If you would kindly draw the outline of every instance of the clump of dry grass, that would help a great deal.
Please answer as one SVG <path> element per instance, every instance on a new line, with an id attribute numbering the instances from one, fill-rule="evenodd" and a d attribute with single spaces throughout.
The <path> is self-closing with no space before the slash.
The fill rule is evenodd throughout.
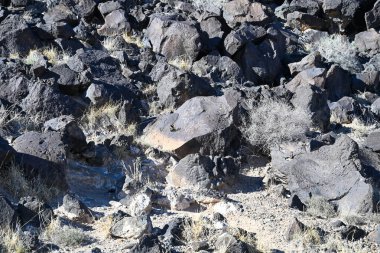
<path id="1" fill-rule="evenodd" d="M 45 48 L 42 52 L 43 55 L 47 58 L 49 63 L 53 65 L 62 64 L 68 63 L 67 62 L 70 57 L 70 55 L 65 52 L 60 53 L 55 47 L 48 47 L 50 48 Z"/>
<path id="2" fill-rule="evenodd" d="M 22 168 L 14 161 L 7 165 L 3 165 L 0 169 L 0 185 L 11 194 L 19 198 L 27 196 L 36 196 L 46 201 L 52 200 L 57 197 L 60 191 L 53 186 L 49 186 L 47 181 L 46 182 L 40 178 L 33 178 L 31 179 L 27 178 Z"/>
<path id="3" fill-rule="evenodd" d="M 180 56 L 169 60 L 168 63 L 173 66 L 179 69 L 187 71 L 191 69 L 192 65 L 192 61 L 191 61 L 190 57 L 184 56 Z"/>
<path id="4" fill-rule="evenodd" d="M 286 102 L 276 99 L 265 99 L 259 103 L 257 107 L 253 108 L 250 113 L 248 125 L 243 128 L 242 130 L 246 137 L 254 146 L 261 147 L 264 151 L 268 151 L 271 147 L 286 142 L 301 140 L 309 130 L 311 126 L 311 122 L 307 112 L 299 108 L 294 108 Z"/>
<path id="5" fill-rule="evenodd" d="M 109 37 L 105 38 L 102 42 L 103 47 L 109 51 L 110 52 L 114 52 L 112 51 L 118 50 L 119 46 L 120 48 L 120 43 L 118 41 L 116 37 Z"/>
<path id="6" fill-rule="evenodd" d="M 14 107 L 8 107 L 0 106 L 0 128 L 7 128 L 13 130 L 17 132 L 22 133 L 26 131 L 40 130 L 41 129 L 44 116 L 43 112 L 31 115 L 25 115 L 20 112 Z"/>
<path id="7" fill-rule="evenodd" d="M 24 60 L 25 64 L 29 65 L 33 65 L 38 62 L 41 56 L 41 53 L 37 50 L 30 50 L 28 54 Z"/>
<path id="8" fill-rule="evenodd" d="M 307 209 L 307 213 L 308 213 L 313 216 L 317 217 L 330 218 L 336 216 L 336 212 L 335 211 L 334 206 L 325 199 L 322 197 L 311 197 L 309 201 Z"/>
<path id="9" fill-rule="evenodd" d="M 131 123 L 126 125 L 119 117 L 119 113 L 122 108 L 122 103 L 111 102 L 98 107 L 92 105 L 84 115 L 81 121 L 83 129 L 89 134 L 97 132 L 101 132 L 105 136 L 115 136 L 120 135 L 135 136 L 137 133 L 137 123 Z"/>
<path id="10" fill-rule="evenodd" d="M 23 243 L 20 234 L 19 230 L 13 231 L 9 228 L 1 228 L 0 231 L 0 252 L 7 253 L 24 253 L 28 252 L 28 250 Z"/>
<path id="11" fill-rule="evenodd" d="M 73 247 L 81 245 L 88 243 L 91 239 L 83 230 L 67 225 L 62 225 L 59 219 L 54 219 L 49 225 L 43 232 L 42 237 L 46 240 L 62 247 Z"/>
<path id="12" fill-rule="evenodd" d="M 130 43 L 128 44 L 133 44 L 140 48 L 143 48 L 144 46 L 142 41 L 140 37 L 133 35 L 129 34 L 131 33 L 124 32 L 122 36 L 125 42 Z"/>

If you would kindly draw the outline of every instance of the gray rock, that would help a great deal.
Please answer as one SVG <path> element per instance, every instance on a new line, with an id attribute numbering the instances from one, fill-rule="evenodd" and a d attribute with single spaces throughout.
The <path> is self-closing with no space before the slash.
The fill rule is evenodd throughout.
<path id="1" fill-rule="evenodd" d="M 217 17 L 215 17 L 211 16 L 204 19 L 200 22 L 200 27 L 204 34 L 207 34 L 207 41 L 206 45 L 207 49 L 211 51 L 217 49 L 220 45 L 224 36 L 223 26 L 221 22 L 219 21 Z"/>
<path id="2" fill-rule="evenodd" d="M 251 2 L 247 0 L 234 0 L 223 4 L 223 17 L 231 28 L 235 28 L 238 24 L 245 23 L 259 24 L 260 25 L 268 23 L 270 20 L 269 14 L 270 10 L 269 8 L 262 4 L 257 2 Z"/>
<path id="3" fill-rule="evenodd" d="M 375 29 L 379 27 L 380 25 L 380 1 L 376 1 L 372 9 L 372 10 L 369 11 L 365 13 L 365 18 L 367 29 L 375 28 Z"/>
<path id="4" fill-rule="evenodd" d="M 78 153 L 83 152 L 87 145 L 86 137 L 81 129 L 75 120 L 72 116 L 63 115 L 57 118 L 52 119 L 44 123 L 45 132 L 49 130 L 59 132 L 62 136 L 63 142 L 67 144 L 69 148 L 69 152 Z"/>
<path id="5" fill-rule="evenodd" d="M 206 96 L 215 95 L 215 91 L 206 81 L 190 72 L 184 71 L 178 69 L 172 68 L 172 71 L 167 72 L 160 80 L 157 85 L 157 93 L 160 103 L 166 107 L 174 106 L 175 108 L 181 105 L 189 99 L 198 96 Z"/>
<path id="6" fill-rule="evenodd" d="M 344 70 L 337 65 L 333 65 L 328 71 L 326 75 L 325 88 L 327 90 L 328 98 L 331 101 L 336 101 L 345 96 L 350 96 L 351 94 L 351 77 L 349 72 L 345 70 Z"/>
<path id="7" fill-rule="evenodd" d="M 63 209 L 71 215 L 73 216 L 72 218 L 77 221 L 85 223 L 92 223 L 94 219 L 94 217 L 92 211 L 77 197 L 73 194 L 66 194 L 63 199 Z"/>
<path id="8" fill-rule="evenodd" d="M 380 245 L 380 225 L 377 225 L 374 231 L 370 232 L 367 237 L 370 241 L 375 243 L 379 245 Z"/>
<path id="9" fill-rule="evenodd" d="M 219 187 L 225 182 L 232 182 L 233 178 L 237 176 L 239 172 L 238 166 L 235 165 L 233 158 L 229 157 L 221 158 L 216 156 L 214 160 L 207 156 L 202 156 L 198 154 L 190 154 L 179 161 L 170 172 L 166 180 L 173 186 L 181 188 L 189 188 L 194 190 L 198 190 L 208 188 L 215 188 Z"/>
<path id="10" fill-rule="evenodd" d="M 325 30 L 328 26 L 328 25 L 325 20 L 322 19 L 315 15 L 305 13 L 297 11 L 290 13 L 287 16 L 287 24 L 294 29 L 303 30 L 308 29 Z"/>
<path id="11" fill-rule="evenodd" d="M 292 63 L 288 64 L 289 69 L 291 74 L 294 75 L 299 73 L 308 69 L 318 68 L 322 68 L 323 63 L 322 62 L 322 58 L 318 51 L 314 52 L 313 52 L 306 56 L 299 62 Z"/>
<path id="12" fill-rule="evenodd" d="M 299 86 L 294 90 L 294 94 L 291 100 L 292 104 L 296 107 L 301 108 L 305 111 L 309 113 L 310 118 L 316 128 L 317 127 L 323 131 L 325 131 L 328 129 L 330 121 L 330 110 L 327 101 L 327 95 L 325 91 L 316 86 L 307 84 L 304 84 Z"/>
<path id="13" fill-rule="evenodd" d="M 324 88 L 325 87 L 326 75 L 326 69 L 322 68 L 310 68 L 305 70 L 304 70 L 297 74 L 291 81 L 286 84 L 286 88 L 293 92 L 300 86 L 303 84 L 308 84 L 316 86 L 320 88 Z"/>
<path id="14" fill-rule="evenodd" d="M 365 139 L 365 143 L 364 145 L 370 149 L 375 152 L 380 152 L 380 131 L 375 131 L 370 133 L 369 134 Z"/>
<path id="15" fill-rule="evenodd" d="M 374 92 L 378 92 L 380 87 L 379 88 L 380 82 L 380 72 L 378 71 L 363 71 L 363 72 L 355 74 L 352 79 L 352 88 L 353 90 L 357 90 L 363 92 L 367 91 Z"/>
<path id="16" fill-rule="evenodd" d="M 317 150 L 310 152 L 301 151 L 295 152 L 289 150 L 284 147 L 271 150 L 272 163 L 273 167 L 278 173 L 278 178 L 286 179 L 290 192 L 297 195 L 304 204 L 308 205 L 310 197 L 322 197 L 338 206 L 338 210 L 342 215 L 347 214 L 363 214 L 373 211 L 374 191 L 372 186 L 359 172 L 363 170 L 363 166 L 358 158 L 359 150 L 358 144 L 344 134 L 332 145 L 322 146 Z"/>
<path id="17" fill-rule="evenodd" d="M 174 59 L 180 57 L 187 57 L 192 60 L 195 60 L 199 54 L 202 48 L 202 42 L 200 33 L 193 22 L 174 20 L 171 16 L 157 15 L 153 15 L 147 28 L 146 35 L 152 46 L 153 51 L 161 54 L 170 59 Z"/>
<path id="18" fill-rule="evenodd" d="M 145 128 L 142 138 L 142 142 L 149 146 L 156 148 L 160 150 L 175 153 L 178 157 L 182 158 L 191 153 L 212 154 L 224 154 L 233 153 L 235 148 L 238 134 L 235 127 L 238 102 L 240 98 L 240 93 L 230 90 L 220 97 L 196 97 L 187 101 L 173 113 L 159 116 L 156 120 Z"/>
<path id="19" fill-rule="evenodd" d="M 286 240 L 290 241 L 299 236 L 306 231 L 307 227 L 306 225 L 305 225 L 301 222 L 295 217 L 290 221 L 290 223 L 286 231 L 286 236 L 285 234 Z"/>
<path id="20" fill-rule="evenodd" d="M 360 107 L 358 103 L 353 98 L 349 97 L 344 97 L 342 98 L 336 102 L 334 102 L 329 105 L 331 113 L 331 117 L 333 118 L 335 122 L 342 124 L 348 124 L 352 122 L 356 116 L 360 115 Z"/>
<path id="21" fill-rule="evenodd" d="M 376 30 L 372 28 L 367 31 L 364 31 L 359 33 L 355 35 L 355 38 L 354 42 L 357 49 L 362 55 L 369 57 L 371 57 L 380 52 L 380 35 Z"/>
<path id="22" fill-rule="evenodd" d="M 57 75 L 57 82 L 61 91 L 66 94 L 69 95 L 77 95 L 86 90 L 90 84 L 91 82 L 90 78 L 85 74 L 90 72 L 83 72 L 83 74 L 82 75 L 72 70 L 65 64 L 62 65 L 57 65 L 50 69 L 51 72 Z"/>
<path id="23" fill-rule="evenodd" d="M 20 53 L 21 55 L 25 55 L 31 50 L 35 48 L 39 48 L 41 44 L 40 40 L 38 38 L 33 31 L 27 24 L 21 15 L 13 14 L 7 16 L 4 20 L 1 21 L 0 32 L 0 44 L 7 50 L 7 54 L 15 51 Z"/>
<path id="24" fill-rule="evenodd" d="M 122 10 L 114 10 L 105 17 L 105 23 L 102 27 L 97 30 L 98 34 L 102 35 L 103 36 L 111 36 L 123 34 L 125 32 L 129 32 L 131 31 L 131 27 L 129 22 L 124 11 Z"/>
<path id="25" fill-rule="evenodd" d="M 376 116 L 380 117 L 380 98 L 377 98 L 371 105 L 371 110 Z"/>
<path id="26" fill-rule="evenodd" d="M 152 229 L 152 224 L 149 216 L 145 215 L 141 216 L 133 217 L 124 217 L 119 220 L 113 222 L 110 232 L 112 236 L 120 238 L 131 239 L 138 239 L 142 237 L 144 235 L 148 235 L 151 233 Z"/>
<path id="27" fill-rule="evenodd" d="M 43 18 L 46 24 L 53 24 L 58 22 L 62 22 L 67 23 L 71 25 L 74 25 L 79 22 L 77 15 L 76 15 L 72 9 L 63 3 L 54 6 L 48 9 L 48 11 L 44 14 Z"/>
<path id="28" fill-rule="evenodd" d="M 259 26 L 247 25 L 249 24 L 244 23 L 239 29 L 235 30 L 233 30 L 228 34 L 224 40 L 224 47 L 227 53 L 232 56 L 233 55 L 243 48 L 248 42 L 259 42 L 259 40 L 264 38 L 264 37 L 267 33 L 265 29 L 263 27 Z"/>
<path id="29" fill-rule="evenodd" d="M 106 1 L 108 2 L 100 3 L 99 2 L 98 9 L 103 16 L 104 17 L 108 16 L 107 15 L 113 11 L 120 9 L 122 9 L 120 2 L 114 1 Z"/>

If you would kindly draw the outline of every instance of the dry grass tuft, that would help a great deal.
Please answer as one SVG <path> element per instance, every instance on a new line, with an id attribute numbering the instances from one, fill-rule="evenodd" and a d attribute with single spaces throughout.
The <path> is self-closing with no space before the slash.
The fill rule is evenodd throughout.
<path id="1" fill-rule="evenodd" d="M 192 66 L 192 62 L 190 58 L 191 57 L 183 56 L 179 56 L 179 57 L 172 59 L 169 60 L 168 63 L 173 66 L 177 68 L 183 70 L 188 71 L 190 70 Z"/>
<path id="2" fill-rule="evenodd" d="M 335 211 L 334 206 L 325 199 L 322 197 L 312 197 L 309 201 L 307 211 L 309 214 L 316 217 L 329 218 L 336 216 L 336 212 Z"/>
<path id="3" fill-rule="evenodd" d="M 39 178 L 35 178 L 31 179 L 27 178 L 24 173 L 22 168 L 14 162 L 10 162 L 12 163 L 7 167 L 3 165 L 0 169 L 0 185 L 11 194 L 19 198 L 27 196 L 36 196 L 48 202 L 52 200 L 59 195 L 59 190 L 53 186 L 49 186 L 48 183 Z"/>
<path id="4" fill-rule="evenodd" d="M 43 124 L 44 114 L 43 112 L 32 115 L 24 115 L 18 111 L 15 107 L 11 107 L 7 108 L 1 105 L 0 110 L 0 127 L 9 129 L 16 132 L 23 133 L 23 132 L 36 130 L 37 131 L 41 130 Z"/>
<path id="5" fill-rule="evenodd" d="M 84 115 L 81 121 L 84 131 L 90 135 L 96 132 L 101 132 L 102 135 L 111 137 L 114 136 L 122 135 L 131 136 L 129 135 L 135 136 L 137 133 L 137 123 L 131 123 L 127 125 L 123 123 L 119 116 L 119 113 L 122 108 L 122 103 L 116 103 L 112 102 L 101 106 L 100 107 L 92 106 L 89 109 Z"/>
<path id="6" fill-rule="evenodd" d="M 25 64 L 29 65 L 33 65 L 39 61 L 41 55 L 39 51 L 37 50 L 30 50 L 27 56 L 24 60 Z"/>
<path id="7" fill-rule="evenodd" d="M 143 48 L 144 46 L 144 45 L 140 37 L 132 35 L 126 32 L 122 34 L 122 36 L 125 42 L 130 43 L 128 44 L 133 44 L 140 48 Z"/>
<path id="8" fill-rule="evenodd" d="M 19 231 L 12 231 L 11 229 L 7 228 L 1 228 L 0 231 L 0 252 L 7 253 L 24 253 L 28 252 L 22 241 Z"/>
<path id="9" fill-rule="evenodd" d="M 43 232 L 42 237 L 47 240 L 62 247 L 73 247 L 81 245 L 88 243 L 91 239 L 84 231 L 78 228 L 75 228 L 71 226 L 61 224 L 60 219 L 54 219 L 49 225 Z"/>

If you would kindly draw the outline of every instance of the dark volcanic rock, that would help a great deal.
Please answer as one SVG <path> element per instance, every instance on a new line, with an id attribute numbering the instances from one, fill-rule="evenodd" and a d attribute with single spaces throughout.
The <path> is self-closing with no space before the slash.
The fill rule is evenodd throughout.
<path id="1" fill-rule="evenodd" d="M 5 197 L 4 196 L 0 196 L 0 225 L 2 228 L 6 228 L 8 227 L 10 228 L 15 226 L 19 218 L 16 210 L 9 200 Z"/>
<path id="2" fill-rule="evenodd" d="M 359 148 L 357 144 L 347 136 L 343 135 L 335 141 L 333 145 L 322 146 L 318 150 L 310 152 L 301 151 L 292 154 L 292 159 L 288 160 L 291 151 L 284 149 L 273 149 L 271 153 L 273 167 L 278 172 L 280 177 L 287 179 L 289 189 L 292 194 L 296 194 L 302 202 L 307 204 L 311 197 L 321 196 L 330 201 L 338 206 L 338 210 L 341 214 L 366 213 L 373 211 L 374 191 L 373 186 L 361 175 L 361 171 L 365 169 L 358 157 L 359 153 Z"/>
<path id="3" fill-rule="evenodd" d="M 238 92 L 231 91 L 220 97 L 196 97 L 187 101 L 173 113 L 160 116 L 144 130 L 143 142 L 148 145 L 164 151 L 173 152 L 179 157 L 184 157 L 189 154 L 198 152 L 202 154 L 218 154 L 225 155 L 235 152 L 239 134 L 235 126 L 237 120 L 238 103 L 240 96 Z"/>
<path id="4" fill-rule="evenodd" d="M 35 197 L 24 197 L 19 201 L 18 205 L 17 210 L 19 214 L 21 222 L 24 226 L 29 226 L 27 225 L 33 226 L 38 228 L 47 226 L 53 218 L 54 214 L 53 209 L 47 204 Z"/>

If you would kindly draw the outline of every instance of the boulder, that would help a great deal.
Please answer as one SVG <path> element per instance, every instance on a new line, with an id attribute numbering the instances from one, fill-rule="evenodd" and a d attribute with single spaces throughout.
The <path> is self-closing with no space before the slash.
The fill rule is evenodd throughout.
<path id="1" fill-rule="evenodd" d="M 19 54 L 26 55 L 30 50 L 41 47 L 41 43 L 39 39 L 25 21 L 22 17 L 22 15 L 12 14 L 6 17 L 0 24 L 0 45 L 5 49 L 8 54 L 15 51 L 21 53 Z"/>
<path id="2" fill-rule="evenodd" d="M 120 35 L 126 32 L 130 32 L 131 31 L 131 27 L 129 22 L 125 13 L 125 11 L 118 9 L 119 10 L 115 10 L 108 14 L 105 18 L 105 22 L 103 26 L 97 30 L 98 34 L 102 36 L 111 36 Z"/>
<path id="3" fill-rule="evenodd" d="M 289 224 L 289 225 L 286 232 L 286 240 L 290 241 L 304 233 L 308 228 L 308 227 L 301 222 L 295 217 L 294 217 Z"/>
<path id="4" fill-rule="evenodd" d="M 179 57 L 187 57 L 192 60 L 195 60 L 198 56 L 202 48 L 202 42 L 200 33 L 193 22 L 185 21 L 180 21 L 174 20 L 172 16 L 158 15 L 153 15 L 147 28 L 146 35 L 151 44 L 153 51 L 161 54 L 170 59 L 175 59 Z"/>
<path id="5" fill-rule="evenodd" d="M 133 216 L 149 215 L 152 210 L 152 202 L 151 198 L 152 193 L 148 191 L 144 192 L 140 192 L 130 197 L 127 196 L 119 202 L 126 206 L 128 207 L 128 209 L 129 213 Z"/>
<path id="6" fill-rule="evenodd" d="M 77 16 L 71 8 L 63 3 L 60 3 L 48 9 L 48 11 L 44 13 L 43 18 L 46 24 L 53 24 L 59 22 L 61 22 L 69 24 L 75 26 L 78 22 L 79 24 L 79 20 Z"/>
<path id="7" fill-rule="evenodd" d="M 325 131 L 328 129 L 330 121 L 330 110 L 328 106 L 327 99 L 327 95 L 325 91 L 318 87 L 313 85 L 308 84 L 304 84 L 299 86 L 294 90 L 294 94 L 291 100 L 292 104 L 296 107 L 300 108 L 304 111 L 308 112 L 309 116 L 315 127 L 317 127 L 323 131 Z"/>
<path id="8" fill-rule="evenodd" d="M 230 153 L 234 153 L 238 144 L 238 138 L 239 134 L 235 126 L 237 119 L 238 104 L 240 97 L 240 93 L 230 90 L 220 97 L 196 97 L 187 101 L 173 113 L 159 116 L 157 119 L 145 128 L 142 138 L 142 142 L 148 145 L 163 151 L 171 152 L 182 158 L 191 153 L 200 153 L 205 155 L 214 154 L 226 155 Z"/>
<path id="9" fill-rule="evenodd" d="M 272 164 L 279 178 L 286 179 L 288 188 L 291 193 L 297 195 L 302 202 L 307 206 L 311 197 L 322 197 L 331 203 L 336 204 L 341 215 L 347 215 L 362 214 L 372 212 L 374 205 L 374 190 L 372 186 L 361 173 L 365 169 L 358 157 L 359 153 L 359 148 L 356 142 L 345 135 L 341 135 L 333 145 L 326 145 L 321 147 L 317 150 L 310 152 L 303 151 L 299 149 L 295 152 L 294 148 L 282 146 L 282 147 L 271 150 Z"/>
<path id="10" fill-rule="evenodd" d="M 364 145 L 370 149 L 375 152 L 380 152 L 380 131 L 378 130 L 373 132 L 372 132 L 366 137 Z"/>
<path id="11" fill-rule="evenodd" d="M 293 92 L 300 86 L 306 84 L 312 85 L 316 86 L 320 88 L 325 88 L 326 74 L 326 69 L 322 68 L 310 68 L 305 70 L 304 70 L 297 74 L 291 81 L 286 84 L 286 88 L 289 90 Z"/>
<path id="12" fill-rule="evenodd" d="M 371 105 L 371 108 L 372 114 L 373 112 L 376 116 L 380 117 L 380 98 L 377 98 Z"/>
<path id="13" fill-rule="evenodd" d="M 367 28 L 368 29 L 375 28 L 375 29 L 379 27 L 380 25 L 380 0 L 376 1 L 372 9 L 372 10 L 369 11 L 365 13 L 365 20 Z"/>
<path id="14" fill-rule="evenodd" d="M 125 216 L 120 219 L 118 219 L 114 221 L 110 230 L 111 235 L 118 238 L 131 239 L 138 239 L 142 237 L 144 235 L 149 235 L 152 231 L 152 224 L 149 216 L 145 215 L 141 215 L 143 216 L 129 217 Z"/>
<path id="15" fill-rule="evenodd" d="M 356 116 L 360 115 L 360 107 L 357 101 L 354 99 L 350 97 L 344 97 L 339 100 L 330 104 L 329 105 L 331 113 L 331 116 L 334 122 L 341 124 L 348 124 L 352 122 Z"/>
<path id="16" fill-rule="evenodd" d="M 201 30 L 206 36 L 207 37 L 205 45 L 207 49 L 211 51 L 219 48 L 219 47 L 223 40 L 224 35 L 223 26 L 222 22 L 216 17 L 212 16 L 210 17 L 204 18 L 200 23 L 200 28 Z"/>
<path id="17" fill-rule="evenodd" d="M 380 82 L 380 72 L 378 71 L 364 71 L 360 73 L 356 73 L 352 78 L 352 88 L 353 90 L 357 90 L 362 92 L 366 91 L 373 92 L 379 92 L 380 90 L 380 86 L 379 88 Z"/>
<path id="18" fill-rule="evenodd" d="M 64 115 L 57 118 L 52 119 L 44 123 L 44 127 L 45 131 L 55 131 L 60 133 L 62 137 L 64 143 L 66 143 L 69 147 L 69 151 L 75 153 L 79 153 L 85 150 L 87 146 L 86 136 L 84 134 L 82 130 L 77 123 L 73 116 Z"/>
<path id="19" fill-rule="evenodd" d="M 19 214 L 21 223 L 24 226 L 33 226 L 37 228 L 41 228 L 46 227 L 50 223 L 53 218 L 54 214 L 53 209 L 46 203 L 35 197 L 24 197 L 20 199 L 17 208 Z"/>
<path id="20" fill-rule="evenodd" d="M 305 13 L 297 11 L 290 13 L 287 16 L 287 23 L 291 28 L 296 29 L 303 31 L 307 29 L 325 30 L 328 26 L 327 22 L 324 20 L 315 15 Z"/>
<path id="21" fill-rule="evenodd" d="M 103 17 L 105 17 L 110 13 L 116 10 L 121 9 L 122 9 L 122 4 L 121 6 L 120 2 L 114 1 L 105 1 L 107 2 L 99 3 L 98 5 L 98 9 L 100 13 L 101 13 Z"/>
<path id="22" fill-rule="evenodd" d="M 13 143 L 13 147 L 17 152 L 30 155 L 51 161 L 55 163 L 63 163 L 66 158 L 66 144 L 62 141 L 62 137 L 60 133 L 51 131 L 43 133 L 41 133 L 30 131 L 32 132 L 27 132 L 15 139 Z"/>
<path id="23" fill-rule="evenodd" d="M 349 72 L 345 70 L 344 70 L 337 65 L 333 65 L 328 71 L 326 75 L 325 88 L 327 91 L 328 99 L 333 102 L 338 100 L 345 96 L 350 96 L 351 94 L 351 76 Z"/>
<path id="24" fill-rule="evenodd" d="M 248 23 L 262 25 L 266 24 L 271 20 L 269 15 L 270 9 L 261 3 L 257 2 L 251 2 L 248 0 L 234 0 L 223 4 L 223 17 L 231 28 L 235 28 L 237 26 L 242 23 Z"/>
<path id="25" fill-rule="evenodd" d="M 199 60 L 194 63 L 192 67 L 192 72 L 197 75 L 206 78 L 210 80 L 210 82 L 225 83 L 236 85 L 243 83 L 245 79 L 242 71 L 240 67 L 237 63 L 227 56 L 221 56 L 218 54 L 210 54 L 203 57 Z"/>
<path id="26" fill-rule="evenodd" d="M 63 204 L 62 206 L 63 208 L 73 220 L 74 220 L 85 223 L 92 223 L 94 219 L 92 212 L 82 201 L 73 194 L 66 194 L 63 199 Z"/>
<path id="27" fill-rule="evenodd" d="M 315 52 L 313 52 L 303 58 L 301 61 L 293 63 L 288 64 L 289 69 L 291 74 L 294 75 L 306 70 L 316 68 L 322 68 L 323 64 L 322 58 L 319 52 L 317 51 Z"/>
<path id="28" fill-rule="evenodd" d="M 175 108 L 181 105 L 188 100 L 194 97 L 199 96 L 206 96 L 215 95 L 214 89 L 203 79 L 195 75 L 190 72 L 184 71 L 177 69 L 172 69 L 172 71 L 167 72 L 160 80 L 157 85 L 157 93 L 160 103 L 166 107 L 174 106 Z"/>
<path id="29" fill-rule="evenodd" d="M 254 42 L 256 43 L 263 39 L 264 37 L 267 33 L 266 31 L 263 27 L 259 26 L 255 26 L 244 23 L 239 29 L 235 30 L 233 30 L 228 34 L 224 40 L 224 47 L 226 52 L 231 56 L 235 54 L 240 50 L 249 42 Z"/>
<path id="30" fill-rule="evenodd" d="M 233 178 L 237 176 L 239 172 L 238 166 L 236 166 L 233 157 L 214 157 L 204 156 L 197 154 L 190 154 L 179 161 L 170 172 L 167 178 L 168 183 L 173 186 L 181 188 L 189 188 L 195 190 L 202 190 L 208 188 L 214 188 L 221 187 L 224 182 L 231 182 Z"/>
<path id="31" fill-rule="evenodd" d="M 41 81 L 37 81 L 30 85 L 28 95 L 21 101 L 20 106 L 24 111 L 32 115 L 41 114 L 43 111 L 43 115 L 47 118 L 51 118 L 58 117 L 62 115 L 72 115 L 76 117 L 82 116 L 82 114 L 86 107 L 83 102 L 80 102 L 80 99 L 65 95 L 61 93 L 54 87 L 48 84 Z"/>
<path id="32" fill-rule="evenodd" d="M 283 71 L 283 67 L 280 56 L 282 56 L 277 47 L 278 44 L 274 44 L 271 40 L 268 39 L 257 45 L 251 42 L 247 43 L 243 51 L 242 50 L 241 64 L 245 77 L 250 81 L 268 84 L 269 83 L 273 83 L 279 78 Z"/>
<path id="33" fill-rule="evenodd" d="M 87 89 L 91 82 L 90 76 L 88 71 L 84 72 L 80 74 L 72 70 L 65 64 L 61 65 L 57 65 L 50 69 L 51 72 L 56 75 L 56 79 L 60 89 L 64 94 L 71 95 L 79 95 L 79 94 Z"/>
<path id="34" fill-rule="evenodd" d="M 358 52 L 367 57 L 371 57 L 380 52 L 380 34 L 374 29 L 372 28 L 367 31 L 364 31 L 359 33 L 355 35 L 355 39 L 354 42 Z"/>

